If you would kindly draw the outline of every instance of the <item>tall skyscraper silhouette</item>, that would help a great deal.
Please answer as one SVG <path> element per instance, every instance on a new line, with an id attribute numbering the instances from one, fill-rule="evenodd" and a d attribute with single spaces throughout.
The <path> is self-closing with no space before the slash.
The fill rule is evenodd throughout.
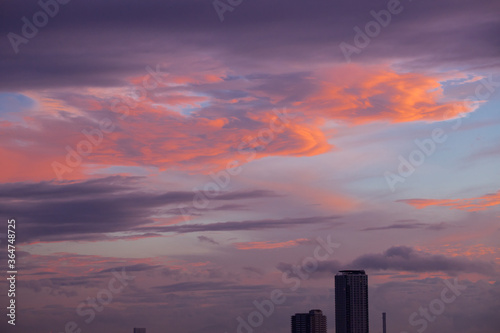
<path id="1" fill-rule="evenodd" d="M 326 316 L 324 316 L 321 310 L 314 309 L 309 311 L 309 313 L 297 313 L 291 317 L 291 333 L 327 333 L 327 321 Z"/>
<path id="2" fill-rule="evenodd" d="M 368 303 L 368 277 L 364 270 L 342 270 L 335 277 L 335 319 L 336 333 L 369 333 Z"/>

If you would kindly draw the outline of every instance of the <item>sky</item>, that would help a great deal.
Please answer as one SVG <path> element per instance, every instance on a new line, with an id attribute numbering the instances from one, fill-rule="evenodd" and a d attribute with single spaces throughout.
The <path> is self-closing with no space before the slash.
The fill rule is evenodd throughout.
<path id="1" fill-rule="evenodd" d="M 2 314 L 1 332 L 104 332 L 111 333 L 132 332 L 134 327 L 145 327 L 147 332 L 212 333 L 290 332 L 290 315 L 320 308 L 327 317 L 329 333 L 334 333 L 334 276 L 341 269 L 364 269 L 369 277 L 370 332 L 382 332 L 382 311 L 387 313 L 388 333 L 498 333 L 500 302 L 500 113 L 500 2 L 492 0 L 358 0 L 275 0 L 185 0 L 145 1 L 5 0 L 0 5 L 0 191 L 2 275 L 7 275 L 7 220 L 16 220 L 16 326 L 9 324 Z M 2 309 L 9 304 L 7 279 L 0 279 Z"/>

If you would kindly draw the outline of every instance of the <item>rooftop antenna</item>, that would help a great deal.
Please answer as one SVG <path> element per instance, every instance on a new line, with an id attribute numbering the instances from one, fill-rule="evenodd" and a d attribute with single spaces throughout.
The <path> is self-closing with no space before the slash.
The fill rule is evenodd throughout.
<path id="1" fill-rule="evenodd" d="M 384 312 L 382 313 L 383 327 L 383 333 L 386 333 L 386 313 Z"/>

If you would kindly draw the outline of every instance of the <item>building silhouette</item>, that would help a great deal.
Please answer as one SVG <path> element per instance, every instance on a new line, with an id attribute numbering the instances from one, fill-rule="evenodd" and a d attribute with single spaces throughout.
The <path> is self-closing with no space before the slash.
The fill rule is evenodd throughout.
<path id="1" fill-rule="evenodd" d="M 134 333 L 146 333 L 146 328 L 134 328 Z"/>
<path id="2" fill-rule="evenodd" d="M 309 311 L 309 313 L 297 313 L 291 317 L 291 333 L 327 333 L 327 321 L 326 316 L 324 316 L 321 310 L 314 309 Z"/>
<path id="3" fill-rule="evenodd" d="M 336 333 L 369 333 L 368 303 L 368 277 L 364 270 L 344 270 L 335 275 L 335 319 Z"/>

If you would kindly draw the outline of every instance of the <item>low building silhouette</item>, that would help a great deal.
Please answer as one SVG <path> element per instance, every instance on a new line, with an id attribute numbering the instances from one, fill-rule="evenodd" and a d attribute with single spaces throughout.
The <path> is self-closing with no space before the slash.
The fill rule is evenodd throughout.
<path id="1" fill-rule="evenodd" d="M 323 315 L 322 311 L 317 309 L 309 310 L 309 313 L 297 313 L 291 317 L 291 333 L 327 333 L 327 318 Z"/>

